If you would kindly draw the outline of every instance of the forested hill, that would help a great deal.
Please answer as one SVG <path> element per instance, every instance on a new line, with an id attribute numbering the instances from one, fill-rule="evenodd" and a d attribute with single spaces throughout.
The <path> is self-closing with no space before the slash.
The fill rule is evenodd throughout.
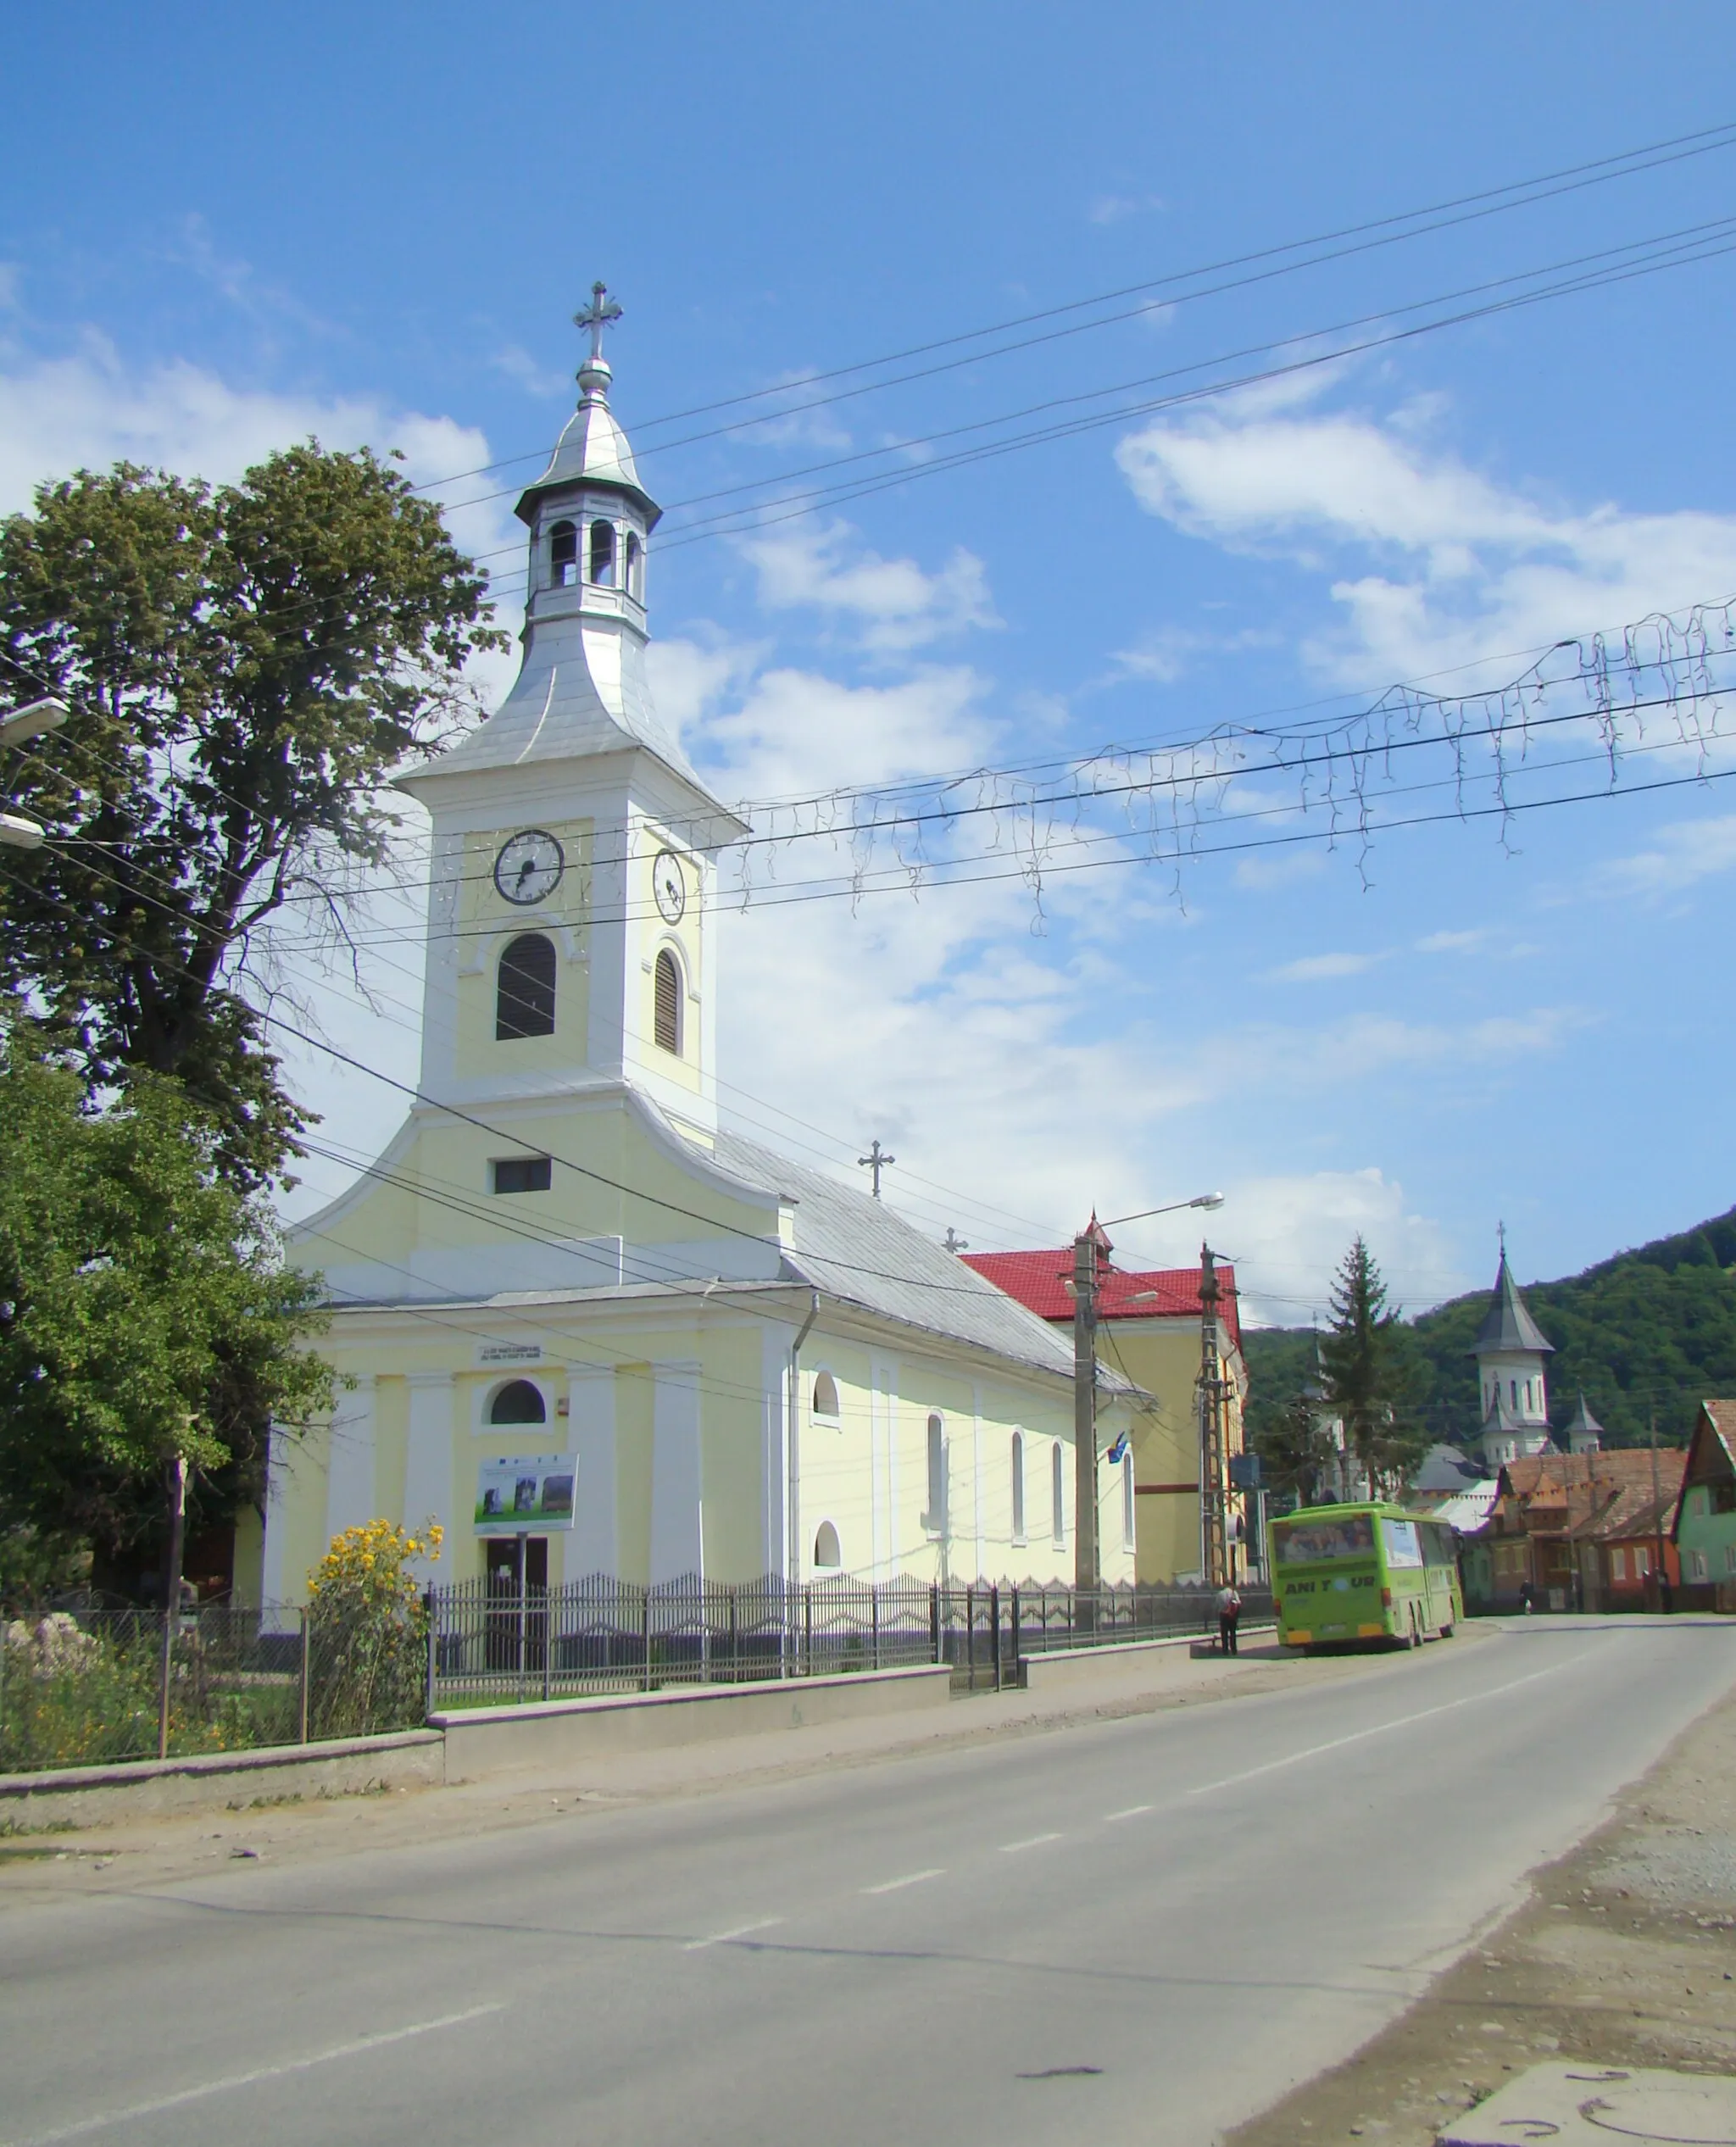
<path id="1" fill-rule="evenodd" d="M 1661 1439 L 1684 1443 L 1700 1398 L 1736 1392 L 1736 1208 L 1682 1233 L 1627 1251 L 1563 1281 L 1522 1284 L 1527 1304 L 1555 1350 L 1549 1366 L 1552 1422 L 1563 1423 L 1582 1388 L 1614 1445 L 1644 1441 L 1654 1404 Z M 1433 1433 L 1463 1443 L 1479 1428 L 1475 1365 L 1467 1354 L 1487 1310 L 1489 1293 L 1484 1289 L 1438 1307 L 1405 1324 L 1407 1349 L 1415 1356 L 1416 1396 Z M 1312 1374 L 1312 1330 L 1249 1330 L 1244 1340 L 1256 1410 L 1279 1406 Z"/>

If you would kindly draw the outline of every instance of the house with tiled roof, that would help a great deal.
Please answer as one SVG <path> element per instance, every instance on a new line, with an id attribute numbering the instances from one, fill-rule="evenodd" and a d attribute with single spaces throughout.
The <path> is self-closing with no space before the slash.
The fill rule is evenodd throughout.
<path id="1" fill-rule="evenodd" d="M 1463 1570 L 1468 1601 L 1480 1609 L 1519 1610 L 1527 1599 L 1538 1608 L 1559 1610 L 1637 1608 L 1655 1599 L 1655 1574 L 1661 1569 L 1674 1585 L 1675 1563 L 1668 1533 L 1681 1483 L 1684 1455 L 1678 1449 L 1619 1449 L 1577 1454 L 1549 1453 L 1511 1460 L 1499 1472 L 1497 1493 L 1486 1526 L 1468 1538 Z"/>
<path id="2" fill-rule="evenodd" d="M 1736 1611 L 1736 1399 L 1705 1399 L 1685 1457 L 1679 1500 L 1671 1528 L 1680 1557 L 1683 1607 Z"/>
<path id="3" fill-rule="evenodd" d="M 1202 1400 L 1207 1359 L 1222 1430 L 1218 1491 L 1237 1573 L 1247 1576 L 1252 1500 L 1229 1483 L 1230 1462 L 1243 1452 L 1243 1410 L 1248 1389 L 1233 1266 L 1216 1261 L 1211 1270 L 1218 1294 L 1211 1316 L 1212 1346 L 1206 1351 L 1201 1266 L 1167 1270 L 1121 1269 L 1106 1260 L 1100 1270 L 1097 1349 L 1099 1379 L 1121 1381 L 1143 1395 L 1134 1402 L 1131 1439 L 1102 1510 L 1099 1540 L 1127 1545 L 1134 1554 L 1138 1581 L 1150 1586 L 1198 1578 L 1202 1571 Z M 965 1254 L 964 1263 L 1059 1331 L 1072 1327 L 1071 1248 Z"/>

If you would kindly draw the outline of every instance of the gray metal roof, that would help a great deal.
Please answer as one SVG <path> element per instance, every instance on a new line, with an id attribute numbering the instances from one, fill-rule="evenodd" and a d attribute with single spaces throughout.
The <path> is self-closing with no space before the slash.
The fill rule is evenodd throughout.
<path id="1" fill-rule="evenodd" d="M 1564 1429 L 1566 1435 L 1584 1434 L 1603 1435 L 1604 1428 L 1590 1412 L 1584 1394 L 1581 1390 L 1575 1411 Z"/>
<path id="2" fill-rule="evenodd" d="M 551 487 L 584 483 L 618 487 L 632 492 L 647 512 L 650 524 L 654 525 L 660 512 L 643 486 L 631 446 L 606 399 L 610 375 L 605 360 L 589 360 L 578 375 L 585 391 L 577 409 L 565 427 L 546 467 L 527 488 L 517 511 L 528 520 L 527 505 L 542 491 Z"/>
<path id="3" fill-rule="evenodd" d="M 1555 1347 L 1546 1339 L 1525 1306 L 1503 1251 L 1487 1315 L 1476 1340 L 1466 1354 L 1476 1356 L 1505 1351 L 1523 1351 L 1553 1354 Z"/>
<path id="4" fill-rule="evenodd" d="M 1071 1377 L 1074 1364 L 1070 1340 L 898 1215 L 889 1206 L 732 1132 L 719 1132 L 712 1157 L 722 1170 L 752 1184 L 794 1196 L 794 1243 L 783 1261 L 790 1278 L 807 1282 L 832 1298 L 894 1321 L 998 1354 L 1033 1369 Z M 1107 1367 L 1099 1367 L 1099 1382 L 1108 1391 L 1133 1391 Z"/>
<path id="5" fill-rule="evenodd" d="M 1410 1481 L 1410 1490 L 1418 1493 L 1458 1493 L 1483 1479 L 1482 1467 L 1461 1449 L 1444 1442 L 1435 1444 L 1427 1453 Z"/>

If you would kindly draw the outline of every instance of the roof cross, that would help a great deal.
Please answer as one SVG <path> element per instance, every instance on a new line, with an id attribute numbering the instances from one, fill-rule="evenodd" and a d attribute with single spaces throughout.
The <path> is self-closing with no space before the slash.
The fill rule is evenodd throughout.
<path id="1" fill-rule="evenodd" d="M 599 281 L 593 285 L 591 305 L 574 315 L 575 325 L 589 331 L 592 338 L 590 357 L 593 363 L 602 359 L 604 331 L 622 317 L 623 309 L 619 302 L 608 297 L 606 285 Z"/>

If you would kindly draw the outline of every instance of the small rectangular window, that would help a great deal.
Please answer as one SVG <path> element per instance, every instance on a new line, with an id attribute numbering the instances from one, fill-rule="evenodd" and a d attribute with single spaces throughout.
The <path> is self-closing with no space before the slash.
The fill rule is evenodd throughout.
<path id="1" fill-rule="evenodd" d="M 491 1165 L 492 1193 L 498 1195 L 546 1191 L 551 1188 L 552 1163 L 548 1156 L 522 1156 L 493 1160 Z"/>

